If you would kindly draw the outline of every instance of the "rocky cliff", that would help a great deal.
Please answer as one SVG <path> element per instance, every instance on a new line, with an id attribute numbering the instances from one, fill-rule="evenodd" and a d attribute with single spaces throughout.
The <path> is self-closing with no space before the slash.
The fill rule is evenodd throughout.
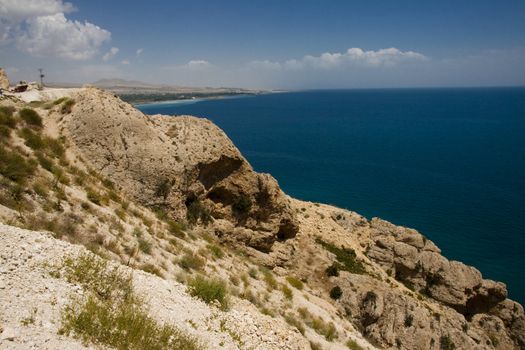
<path id="1" fill-rule="evenodd" d="M 369 220 L 355 213 L 326 205 L 295 200 L 285 195 L 270 175 L 256 173 L 224 133 L 208 120 L 186 116 L 146 116 L 110 93 L 92 88 L 69 92 L 68 100 L 34 103 L 33 107 L 43 116 L 42 132 L 45 140 L 62 140 L 66 153 L 46 170 L 39 151 L 28 143 L 27 132 L 20 125 L 3 147 L 9 152 L 17 152 L 40 164 L 22 185 L 22 192 L 13 192 L 9 169 L 1 167 L 4 192 L 16 197 L 18 201 L 4 199 L 0 213 L 4 221 L 31 228 L 50 230 L 63 239 L 83 244 L 108 258 L 156 273 L 164 278 L 184 281 L 195 274 L 216 275 L 230 281 L 234 300 L 249 301 L 254 307 L 251 312 L 259 312 L 296 330 L 311 348 L 318 348 L 467 349 L 525 349 L 525 318 L 522 306 L 508 299 L 505 284 L 484 279 L 477 269 L 442 257 L 438 247 L 415 230 L 397 226 L 377 218 Z M 44 199 L 37 185 L 45 180 L 56 183 Z M 15 111 L 28 106 L 21 101 L 6 100 L 2 103 Z M 269 348 L 290 348 L 285 340 Z"/>

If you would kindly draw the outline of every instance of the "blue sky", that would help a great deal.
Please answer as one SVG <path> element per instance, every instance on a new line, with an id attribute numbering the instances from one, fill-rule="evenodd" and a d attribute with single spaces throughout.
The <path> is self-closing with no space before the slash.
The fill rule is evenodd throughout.
<path id="1" fill-rule="evenodd" d="M 115 77 L 159 83 L 206 86 L 237 86 L 259 88 L 326 88 L 525 85 L 525 1 L 320 1 L 160 1 L 122 1 L 0 0 L 0 63 L 14 79 L 35 80 L 35 68 L 44 67 L 51 81 L 91 82 L 98 79 Z"/>

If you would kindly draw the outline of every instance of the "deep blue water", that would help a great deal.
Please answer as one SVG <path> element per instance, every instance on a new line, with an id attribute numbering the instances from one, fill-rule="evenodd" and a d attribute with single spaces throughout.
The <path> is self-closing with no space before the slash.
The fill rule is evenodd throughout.
<path id="1" fill-rule="evenodd" d="M 210 118 L 226 132 L 257 171 L 272 173 L 285 191 L 296 198 L 332 204 L 353 210 L 369 218 L 377 216 L 397 224 L 415 228 L 437 243 L 447 257 L 472 265 L 481 270 L 484 277 L 502 281 L 508 285 L 510 296 L 525 305 L 525 88 L 496 88 L 492 89 L 403 89 L 320 91 L 285 93 L 229 99 L 208 100 L 192 103 L 143 105 L 139 108 L 146 113 L 188 114 Z"/>

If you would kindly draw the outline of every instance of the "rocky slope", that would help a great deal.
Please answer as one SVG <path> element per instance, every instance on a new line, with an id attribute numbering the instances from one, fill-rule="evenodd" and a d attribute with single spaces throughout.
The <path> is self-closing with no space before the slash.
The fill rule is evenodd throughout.
<path id="1" fill-rule="evenodd" d="M 21 183 L 22 191 L 14 190 L 17 179 L 3 180 L 0 200 L 0 215 L 4 222 L 34 229 L 46 229 L 65 240 L 82 244 L 106 258 L 154 273 L 169 281 L 176 280 L 185 283 L 195 275 L 219 276 L 230 284 L 233 311 L 244 310 L 254 318 L 261 317 L 292 338 L 273 340 L 272 346 L 262 342 L 255 348 L 288 348 L 293 344 L 301 344 L 299 348 L 320 348 L 483 349 L 525 349 L 525 319 L 522 306 L 506 298 L 507 292 L 504 284 L 484 279 L 476 269 L 445 258 L 433 243 L 417 232 L 376 218 L 369 220 L 355 213 L 326 205 L 298 201 L 285 195 L 270 175 L 256 173 L 223 132 L 208 120 L 185 116 L 146 116 L 110 93 L 91 88 L 69 91 L 71 101 L 66 109 L 64 101 L 32 103 L 43 119 L 42 131 L 46 138 L 61 140 L 66 150 L 47 170 L 38 152 L 28 144 L 27 133 L 19 124 L 3 147 L 9 152 L 17 152 L 28 158 L 34 157 L 41 164 Z M 27 105 L 18 100 L 6 99 L 1 103 L 19 110 Z M 44 197 L 36 184 L 55 184 Z M 185 296 L 168 297 L 174 303 Z M 247 340 L 235 346 L 249 348 Z M 1 173 L 7 178 L 8 168 Z"/>

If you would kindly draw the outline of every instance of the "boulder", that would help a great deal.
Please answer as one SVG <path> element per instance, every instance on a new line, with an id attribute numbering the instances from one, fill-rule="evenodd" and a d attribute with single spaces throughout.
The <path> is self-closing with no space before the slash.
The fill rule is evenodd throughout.
<path id="1" fill-rule="evenodd" d="M 3 68 L 0 68 L 0 90 L 8 90 L 10 85 L 9 80 L 5 71 Z"/>

